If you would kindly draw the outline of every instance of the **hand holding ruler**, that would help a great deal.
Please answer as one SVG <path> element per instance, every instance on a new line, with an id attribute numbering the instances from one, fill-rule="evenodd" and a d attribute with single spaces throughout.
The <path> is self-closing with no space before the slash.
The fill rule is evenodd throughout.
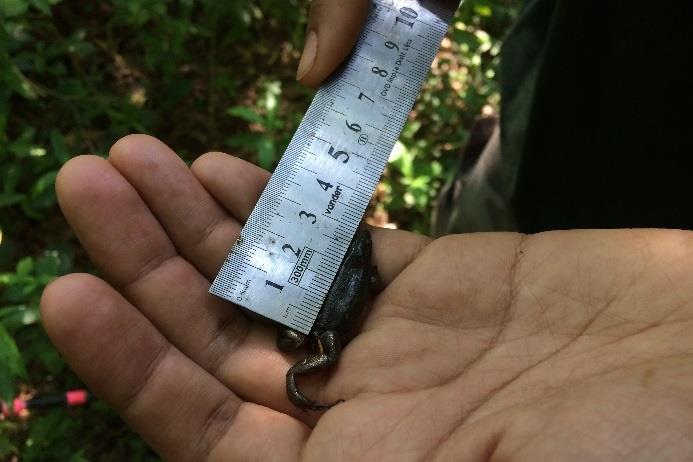
<path id="1" fill-rule="evenodd" d="M 210 292 L 263 316 L 304 333 L 309 333 L 385 167 L 390 154 L 402 130 L 460 0 L 374 0 L 364 29 L 353 51 L 342 67 L 320 88 L 211 287 Z"/>

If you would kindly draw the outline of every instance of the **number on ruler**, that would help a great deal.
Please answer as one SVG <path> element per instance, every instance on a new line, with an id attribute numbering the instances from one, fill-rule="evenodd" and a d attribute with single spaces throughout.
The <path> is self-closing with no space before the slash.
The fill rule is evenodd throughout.
<path id="1" fill-rule="evenodd" d="M 350 157 L 348 153 L 344 151 L 335 151 L 334 147 L 330 147 L 328 154 L 336 160 L 338 160 L 340 156 L 345 156 L 345 158 L 343 161 L 344 165 L 348 162 Z"/>
<path id="2" fill-rule="evenodd" d="M 399 53 L 399 49 L 398 45 L 393 42 L 389 41 L 385 42 L 385 47 L 389 49 L 396 49 Z"/>
<path id="3" fill-rule="evenodd" d="M 401 7 L 400 10 L 401 15 L 411 20 L 404 19 L 400 17 L 396 17 L 396 23 L 404 24 L 410 28 L 413 28 L 414 24 L 414 21 L 409 21 L 418 18 L 418 13 L 411 8 L 407 7 Z"/>
<path id="4" fill-rule="evenodd" d="M 322 188 L 326 191 L 329 191 L 327 190 L 333 187 L 333 186 L 331 183 L 325 182 L 319 179 L 317 179 L 317 181 Z"/>
<path id="5" fill-rule="evenodd" d="M 359 95 L 358 99 L 361 100 L 363 100 L 363 96 L 364 97 L 370 101 L 372 103 L 374 103 L 374 100 L 373 100 L 369 97 L 363 93 L 361 92 Z"/>
<path id="6" fill-rule="evenodd" d="M 299 214 L 299 217 L 302 218 L 308 219 L 312 218 L 313 219 L 312 224 L 315 224 L 317 221 L 317 216 L 311 213 L 307 213 L 307 212 L 302 210 Z"/>
<path id="7" fill-rule="evenodd" d="M 388 73 L 387 71 L 376 66 L 375 66 L 372 68 L 372 72 L 384 78 L 387 77 Z"/>
<path id="8" fill-rule="evenodd" d="M 350 124 L 348 120 L 346 122 L 347 127 L 351 130 L 358 133 L 358 131 L 359 133 L 362 129 L 360 125 L 356 123 Z"/>
<path id="9" fill-rule="evenodd" d="M 269 286 L 270 286 L 281 291 L 283 290 L 284 286 L 280 285 L 268 280 L 266 280 L 266 285 Z"/>
<path id="10" fill-rule="evenodd" d="M 298 258 L 300 257 L 301 249 L 299 248 L 296 250 L 294 250 L 292 246 L 288 244 L 285 244 L 282 248 L 283 251 L 286 251 L 288 249 L 292 253 Z"/>

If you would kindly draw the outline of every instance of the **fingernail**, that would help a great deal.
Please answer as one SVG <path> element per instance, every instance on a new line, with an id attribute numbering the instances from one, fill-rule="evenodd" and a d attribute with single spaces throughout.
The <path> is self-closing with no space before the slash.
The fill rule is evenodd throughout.
<path id="1" fill-rule="evenodd" d="M 317 35 L 315 31 L 311 30 L 306 39 L 303 52 L 299 64 L 297 72 L 297 80 L 300 80 L 308 74 L 314 65 L 317 51 Z"/>

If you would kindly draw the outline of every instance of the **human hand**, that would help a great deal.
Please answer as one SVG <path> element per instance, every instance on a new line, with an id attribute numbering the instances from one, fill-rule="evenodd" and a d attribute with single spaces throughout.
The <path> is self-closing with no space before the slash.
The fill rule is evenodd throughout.
<path id="1" fill-rule="evenodd" d="M 371 0 L 313 0 L 311 4 L 304 48 L 297 72 L 297 78 L 302 84 L 312 87 L 316 87 L 340 65 L 352 49 L 355 44 L 362 29 L 371 4 Z"/>
<path id="2" fill-rule="evenodd" d="M 268 178 L 267 173 L 237 158 L 217 153 L 203 155 L 190 169 L 167 147 L 148 136 L 125 137 L 114 146 L 108 160 L 92 156 L 74 158 L 61 171 L 56 185 L 62 209 L 85 248 L 111 285 L 91 275 L 77 274 L 60 278 L 46 289 L 42 302 L 43 322 L 54 343 L 93 392 L 112 405 L 159 453 L 170 460 L 528 460 L 687 460 L 693 457 L 693 335 L 693 239 L 687 231 L 570 231 L 524 237 L 513 233 L 452 236 L 434 241 L 402 231 L 373 230 L 374 254 L 384 285 L 360 334 L 345 349 L 337 365 L 324 380 L 303 382 L 305 393 L 324 402 L 346 399 L 320 416 L 298 411 L 285 395 L 285 372 L 296 359 L 282 354 L 275 348 L 276 329 L 248 321 L 229 304 L 206 293 L 211 282 Z"/>

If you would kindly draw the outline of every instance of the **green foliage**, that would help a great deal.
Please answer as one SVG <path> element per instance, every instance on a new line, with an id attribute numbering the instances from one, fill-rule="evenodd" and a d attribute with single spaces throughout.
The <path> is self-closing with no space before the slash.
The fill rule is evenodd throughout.
<path id="1" fill-rule="evenodd" d="M 0 399 L 6 400 L 19 393 L 62 391 L 81 386 L 50 343 L 40 323 L 39 300 L 44 287 L 56 277 L 74 271 L 94 271 L 59 212 L 54 187 L 57 171 L 75 154 L 90 153 L 105 156 L 113 142 L 131 132 L 145 132 L 163 139 L 189 162 L 206 150 L 227 150 L 269 169 L 276 164 L 310 101 L 312 92 L 295 84 L 294 77 L 307 21 L 305 0 L 107 0 L 90 3 L 76 0 L 0 0 Z M 468 0 L 461 8 L 384 177 L 376 207 L 402 228 L 426 232 L 432 204 L 442 183 L 453 173 L 470 124 L 479 113 L 497 111 L 499 99 L 495 78 L 500 41 L 516 10 L 507 0 Z M 21 454 L 21 460 L 83 460 L 156 460 L 149 449 L 104 405 L 98 402 L 86 409 L 46 411 L 26 421 L 0 421 L 0 461 Z"/>
<path id="2" fill-rule="evenodd" d="M 11 398 L 14 390 L 12 380 L 16 378 L 26 378 L 26 371 L 16 344 L 4 326 L 0 323 L 0 395 L 7 401 Z"/>
<path id="3" fill-rule="evenodd" d="M 257 164 L 266 169 L 271 169 L 275 166 L 289 142 L 295 128 L 300 121 L 301 113 L 293 113 L 288 117 L 280 113 L 281 81 L 269 81 L 261 85 L 261 95 L 253 107 L 235 106 L 228 109 L 227 114 L 247 122 L 249 126 L 247 132 L 238 133 L 227 139 L 226 146 L 241 148 L 249 152 L 255 153 Z"/>

